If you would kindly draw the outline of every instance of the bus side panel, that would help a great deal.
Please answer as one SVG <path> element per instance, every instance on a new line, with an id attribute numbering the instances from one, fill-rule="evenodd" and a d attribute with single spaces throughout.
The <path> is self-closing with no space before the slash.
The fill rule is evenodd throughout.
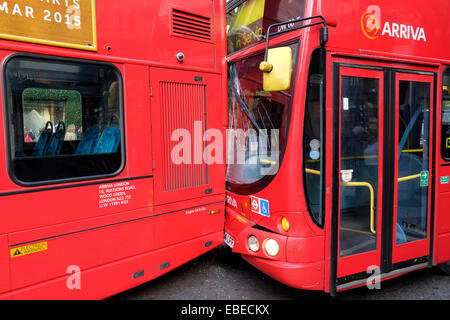
<path id="1" fill-rule="evenodd" d="M 164 214 L 155 217 L 155 243 L 158 248 L 169 246 L 178 243 L 223 230 L 224 214 L 224 204 L 221 202 L 213 204 L 199 206 L 172 213 Z M 219 210 L 219 212 L 214 214 L 210 213 L 215 210 Z"/>
<path id="2" fill-rule="evenodd" d="M 439 200 L 437 204 L 438 206 L 438 215 L 436 223 L 437 229 L 437 233 L 440 234 L 450 233 L 450 216 L 448 208 L 448 204 L 450 203 L 450 192 L 446 192 L 444 193 L 440 193 L 439 198 Z"/>
<path id="3" fill-rule="evenodd" d="M 442 263 L 450 260 L 450 213 L 448 207 L 449 202 L 450 204 L 450 192 L 439 193 L 439 200 L 437 203 L 436 228 L 437 232 L 437 242 L 436 246 L 437 250 L 436 259 L 437 257 L 437 263 Z M 441 185 L 441 190 L 445 188 L 444 185 Z"/>
<path id="4" fill-rule="evenodd" d="M 223 238 L 223 232 L 217 232 L 217 233 L 201 237 L 172 246 L 128 258 L 110 263 L 90 269 L 82 271 L 78 289 L 66 284 L 73 283 L 69 274 L 54 279 L 0 295 L 0 299 L 36 299 L 37 296 L 40 299 L 101 299 L 137 286 L 165 273 L 186 262 L 208 251 L 220 243 Z M 167 268 L 163 268 L 155 261 L 169 261 L 168 257 L 172 263 Z M 205 248 L 204 244 L 207 239 L 213 239 L 214 245 Z"/>
<path id="5" fill-rule="evenodd" d="M 33 285 L 17 290 L 9 292 L 3 295 L 0 294 L 0 299 L 6 299 L 35 300 L 37 296 L 40 300 L 55 299 L 102 299 L 137 286 L 155 278 L 154 268 L 154 253 L 152 252 L 114 262 L 84 271 L 82 272 L 78 283 L 78 287 L 73 286 L 76 282 L 70 278 L 72 275 L 67 274 L 61 277 Z M 72 284 L 68 287 L 68 283 Z"/>
<path id="6" fill-rule="evenodd" d="M 127 151 L 127 168 L 129 176 L 147 176 L 152 174 L 152 151 L 150 103 L 150 95 L 149 70 L 147 66 L 126 64 L 124 67 L 124 76 L 125 116 L 126 125 L 125 126 L 125 140 Z"/>
<path id="7" fill-rule="evenodd" d="M 437 260 L 437 264 L 443 263 L 449 261 L 450 261 L 450 233 L 446 233 L 448 234 L 442 234 L 437 236 L 437 254 L 436 256 Z"/>
<path id="8" fill-rule="evenodd" d="M 169 246 L 157 251 L 155 256 L 156 262 L 156 278 L 205 253 L 222 244 L 223 240 L 223 229 L 214 233 L 198 238 L 171 246 Z"/>
<path id="9" fill-rule="evenodd" d="M 128 1 L 125 8 L 121 5 L 111 5 L 111 0 L 103 0 L 96 3 L 97 10 L 99 54 L 104 54 L 150 61 L 155 61 L 164 64 L 187 67 L 193 67 L 214 70 L 216 61 L 212 58 L 215 54 L 215 35 L 219 30 L 215 29 L 213 9 L 213 3 L 209 0 L 197 0 L 194 5 L 183 0 L 159 1 Z M 184 30 L 174 32 L 175 28 L 174 19 L 177 14 L 174 9 L 185 18 Z M 200 37 L 200 32 L 195 31 L 198 24 L 208 25 L 210 29 L 210 35 L 205 38 Z M 180 51 L 185 55 L 182 63 L 177 61 L 176 56 Z"/>
<path id="10" fill-rule="evenodd" d="M 8 242 L 6 233 L 5 235 L 0 235 L 0 292 L 6 291 L 10 289 L 10 285 L 9 252 L 7 249 Z M 6 168 L 5 131 L 3 117 L 4 116 L 3 107 L 0 110 L 0 168 Z M 14 209 L 6 206 L 5 207 L 4 198 L 0 196 L 0 221 L 2 221 L 1 226 L 5 216 L 10 215 L 14 213 Z M 0 170 L 0 190 L 4 189 L 3 188 L 4 182 L 3 174 L 5 174 L 7 170 Z M 11 53 L 1 50 L 0 51 L 0 60 L 3 60 L 3 56 Z M 3 90 L 0 90 L 0 101 L 4 102 L 3 101 Z M 3 229 L 0 234 L 5 233 Z"/>
<path id="11" fill-rule="evenodd" d="M 84 270 L 147 252 L 154 248 L 153 233 L 154 226 L 151 216 L 150 218 L 140 219 L 131 222 L 121 223 L 53 238 L 47 239 L 47 249 L 42 251 L 10 258 L 12 289 L 16 289 L 65 275 L 70 276 L 73 267 L 81 269 L 81 280 Z M 137 266 L 135 272 L 140 271 Z M 143 216 L 147 212 L 142 212 Z M 32 266 L 32 272 L 29 271 Z"/>
<path id="12" fill-rule="evenodd" d="M 7 235 L 3 235 L 1 236 L 0 237 L 0 292 L 4 292 L 9 290 L 10 288 L 10 280 L 9 257 L 9 252 L 7 244 Z"/>
<path id="13" fill-rule="evenodd" d="M 89 219 L 96 217 L 106 217 L 121 212 L 125 212 L 151 206 L 153 198 L 152 179 L 139 179 L 134 180 L 91 185 L 17 194 L 0 197 L 2 212 L 0 230 L 0 234 L 22 231 L 28 231 L 28 235 L 24 234 L 20 242 L 33 241 L 37 239 L 57 236 L 62 234 L 75 232 L 81 230 L 70 223 L 78 220 L 83 226 L 80 228 L 93 227 Z M 58 225 L 58 230 L 51 233 L 42 232 L 42 227 Z M 146 217 L 152 214 L 146 213 Z M 38 236 L 34 235 L 38 231 Z"/>

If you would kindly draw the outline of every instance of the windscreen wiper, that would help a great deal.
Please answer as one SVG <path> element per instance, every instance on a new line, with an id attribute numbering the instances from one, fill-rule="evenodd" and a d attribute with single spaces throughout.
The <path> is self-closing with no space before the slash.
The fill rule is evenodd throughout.
<path id="1" fill-rule="evenodd" d="M 240 93 L 240 84 L 239 80 L 237 76 L 236 70 L 234 65 L 230 65 L 229 69 L 229 73 L 232 81 L 232 86 L 234 95 L 235 95 L 239 105 L 242 112 L 244 112 L 255 128 L 259 131 L 261 130 L 260 126 L 257 124 L 256 120 L 252 115 L 250 112 L 249 107 L 242 97 Z"/>

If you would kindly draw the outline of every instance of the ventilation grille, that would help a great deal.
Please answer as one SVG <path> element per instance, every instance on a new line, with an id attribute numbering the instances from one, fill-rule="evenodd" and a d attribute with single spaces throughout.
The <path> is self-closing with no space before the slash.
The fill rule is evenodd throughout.
<path id="1" fill-rule="evenodd" d="M 205 149 L 205 143 L 203 140 L 206 124 L 206 89 L 205 85 L 169 82 L 160 82 L 162 122 L 163 168 L 164 184 L 164 191 L 171 191 L 181 189 L 201 186 L 207 184 L 207 166 L 203 158 L 203 152 Z"/>
<path id="2" fill-rule="evenodd" d="M 212 29 L 210 17 L 203 16 L 172 8 L 172 30 L 173 34 L 194 39 L 212 41 L 212 34 L 211 29 Z"/>

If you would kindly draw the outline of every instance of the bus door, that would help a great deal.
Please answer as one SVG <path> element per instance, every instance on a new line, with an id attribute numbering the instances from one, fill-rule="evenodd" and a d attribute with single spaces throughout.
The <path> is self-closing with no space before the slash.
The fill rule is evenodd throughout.
<path id="1" fill-rule="evenodd" d="M 432 135 L 432 122 L 431 111 L 434 103 L 433 88 L 433 75 L 411 74 L 398 71 L 395 75 L 395 137 L 394 152 L 395 160 L 393 204 L 393 228 L 392 263 L 395 264 L 410 260 L 428 256 L 430 245 L 431 181 Z"/>
<path id="2" fill-rule="evenodd" d="M 433 75 L 381 67 L 340 64 L 334 64 L 334 108 L 333 191 L 333 243 L 336 265 L 334 269 L 337 289 L 342 289 L 365 282 L 376 270 L 383 276 L 388 276 L 397 270 L 427 261 L 430 245 L 429 233 L 431 188 L 431 137 L 432 127 L 431 109 L 433 105 Z"/>

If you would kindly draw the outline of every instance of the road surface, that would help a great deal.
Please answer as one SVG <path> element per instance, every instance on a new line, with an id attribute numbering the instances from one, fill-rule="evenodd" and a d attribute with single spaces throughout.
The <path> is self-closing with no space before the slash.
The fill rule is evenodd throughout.
<path id="1" fill-rule="evenodd" d="M 360 288 L 339 293 L 334 299 L 325 293 L 294 289 L 280 283 L 254 268 L 243 260 L 238 254 L 233 254 L 227 246 L 223 245 L 210 252 L 176 269 L 161 277 L 113 297 L 110 299 L 143 300 L 304 300 L 317 299 L 356 300 L 437 300 L 450 300 L 450 276 L 445 275 L 437 268 L 419 270 L 397 278 L 381 282 L 381 290 L 364 288 Z"/>

